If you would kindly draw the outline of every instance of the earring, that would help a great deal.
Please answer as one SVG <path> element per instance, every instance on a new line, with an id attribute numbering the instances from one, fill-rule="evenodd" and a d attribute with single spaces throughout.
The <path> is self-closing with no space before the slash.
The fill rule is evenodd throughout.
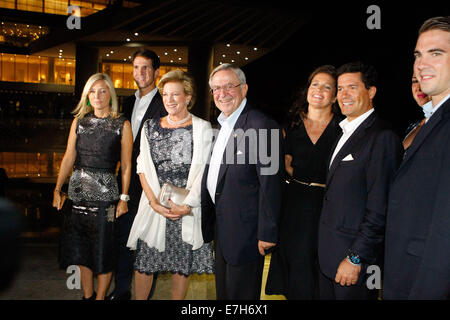
<path id="1" fill-rule="evenodd" d="M 90 101 L 91 100 L 87 99 L 87 106 L 91 106 Z"/>
<path id="2" fill-rule="evenodd" d="M 189 105 L 190 101 L 186 101 L 186 105 Z"/>

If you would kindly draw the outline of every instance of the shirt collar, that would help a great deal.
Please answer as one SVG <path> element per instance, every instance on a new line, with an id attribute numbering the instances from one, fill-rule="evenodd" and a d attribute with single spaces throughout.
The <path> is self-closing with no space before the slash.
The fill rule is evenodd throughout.
<path id="1" fill-rule="evenodd" d="M 142 97 L 140 97 L 140 89 L 139 89 L 135 92 L 135 96 L 137 100 L 144 99 L 151 99 L 155 96 L 158 89 L 156 86 L 155 88 L 148 93 Z"/>
<path id="2" fill-rule="evenodd" d="M 349 122 L 347 118 L 341 121 L 339 124 L 342 129 L 344 134 L 348 134 L 354 132 L 364 120 L 365 120 L 374 112 L 374 108 L 371 108 L 371 109 L 367 111 L 363 114 L 359 116 L 351 121 L 350 120 Z"/>
<path id="3" fill-rule="evenodd" d="M 436 106 L 433 106 L 432 101 L 427 102 L 427 103 L 422 106 L 424 114 L 427 119 L 428 120 L 439 108 L 442 104 L 447 101 L 450 96 L 450 94 L 448 94 L 445 98 L 440 101 Z"/>
<path id="4" fill-rule="evenodd" d="M 237 120 L 240 115 L 246 104 L 247 100 L 248 99 L 244 98 L 239 107 L 228 117 L 227 118 L 223 112 L 219 115 L 217 119 L 221 126 L 223 127 L 224 125 L 233 128 Z"/>

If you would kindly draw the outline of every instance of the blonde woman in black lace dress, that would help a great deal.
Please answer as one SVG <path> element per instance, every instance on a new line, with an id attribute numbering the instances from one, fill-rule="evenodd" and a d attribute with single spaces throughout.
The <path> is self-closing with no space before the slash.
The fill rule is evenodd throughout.
<path id="1" fill-rule="evenodd" d="M 60 245 L 60 265 L 64 268 L 70 265 L 78 265 L 80 269 L 82 287 L 84 295 L 83 299 L 104 299 L 110 281 L 115 260 L 114 239 L 114 229 L 115 219 L 128 211 L 127 205 L 131 168 L 132 132 L 130 123 L 118 113 L 117 97 L 110 76 L 98 72 L 89 78 L 84 88 L 80 102 L 74 111 L 75 117 L 70 130 L 66 152 L 62 161 L 53 197 L 53 206 L 60 210 L 62 206 L 61 188 L 72 170 L 68 194 L 73 204 L 69 212 L 65 213 Z M 115 173 L 119 160 L 121 167 L 122 193 L 119 197 L 118 183 Z M 98 274 L 98 288 L 95 294 L 93 280 L 94 274 Z"/>

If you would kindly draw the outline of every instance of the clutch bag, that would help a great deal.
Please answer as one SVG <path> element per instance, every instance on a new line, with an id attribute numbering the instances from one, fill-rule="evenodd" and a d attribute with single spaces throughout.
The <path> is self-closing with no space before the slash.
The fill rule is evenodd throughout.
<path id="1" fill-rule="evenodd" d="M 164 183 L 161 189 L 158 197 L 159 203 L 163 206 L 167 208 L 170 208 L 169 199 L 176 204 L 181 206 L 182 205 L 184 200 L 188 194 L 189 190 L 175 186 L 169 183 Z"/>

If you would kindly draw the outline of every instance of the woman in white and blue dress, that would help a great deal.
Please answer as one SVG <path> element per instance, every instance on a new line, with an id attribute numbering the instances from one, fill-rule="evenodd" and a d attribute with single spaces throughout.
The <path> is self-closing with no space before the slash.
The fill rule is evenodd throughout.
<path id="1" fill-rule="evenodd" d="M 137 160 L 137 169 L 143 189 L 137 214 L 133 223 L 127 246 L 136 251 L 135 270 L 135 295 L 137 300 L 146 300 L 149 294 L 155 272 L 172 274 L 172 299 L 184 299 L 187 289 L 190 274 L 214 273 L 211 243 L 203 243 L 201 228 L 201 218 L 200 195 L 202 175 L 210 152 L 212 137 L 212 129 L 210 123 L 193 115 L 188 111 L 195 101 L 194 81 L 182 70 L 173 70 L 164 75 L 158 85 L 168 116 L 158 119 L 149 119 L 144 124 L 140 147 L 140 154 Z M 182 204 L 176 204 L 170 201 L 170 208 L 162 207 L 157 198 L 164 182 L 187 189 L 189 193 Z"/>

